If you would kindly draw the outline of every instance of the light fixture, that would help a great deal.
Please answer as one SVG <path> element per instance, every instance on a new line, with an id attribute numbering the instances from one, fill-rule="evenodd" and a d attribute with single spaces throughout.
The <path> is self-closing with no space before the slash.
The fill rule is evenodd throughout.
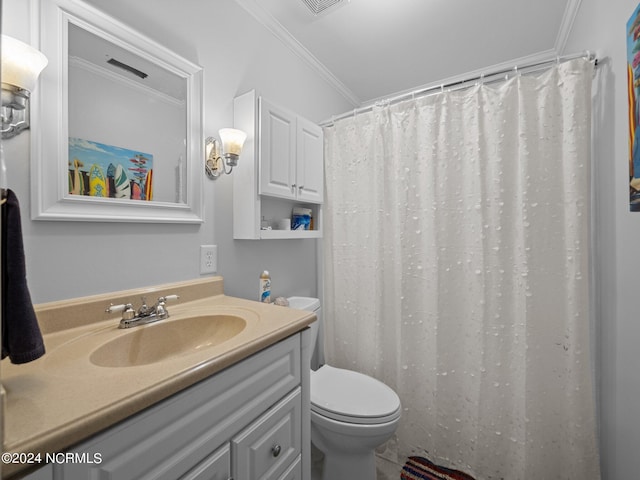
<path id="1" fill-rule="evenodd" d="M 1 115 L 2 125 L 2 139 L 11 138 L 29 127 L 29 100 L 30 94 L 36 86 L 37 80 L 40 73 L 48 63 L 47 58 L 40 52 L 31 46 L 16 39 L 3 34 L 1 41 L 1 51 L 2 107 Z"/>
<path id="2" fill-rule="evenodd" d="M 205 144 L 205 172 L 210 179 L 216 179 L 224 173 L 230 174 L 234 166 L 237 166 L 238 160 L 245 140 L 247 136 L 245 132 L 237 129 L 227 128 L 219 129 L 220 141 L 212 137 L 207 137 Z M 222 143 L 222 148 L 219 144 Z M 227 172 L 227 165 L 229 168 Z"/>

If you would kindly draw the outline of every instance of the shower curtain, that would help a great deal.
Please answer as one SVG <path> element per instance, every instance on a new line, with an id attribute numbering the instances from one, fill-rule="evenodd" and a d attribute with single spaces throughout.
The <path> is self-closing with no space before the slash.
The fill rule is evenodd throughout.
<path id="1" fill-rule="evenodd" d="M 590 332 L 589 268 L 591 83 L 594 65 L 580 58 L 560 64 L 537 76 L 521 75 L 500 83 L 480 85 L 385 106 L 338 121 L 325 129 L 326 189 L 324 256 L 325 343 L 328 363 L 372 375 L 397 390 L 403 407 L 401 423 L 385 454 L 402 465 L 408 455 L 419 455 L 446 466 L 467 471 L 480 479 L 598 479 L 599 473 Z"/>

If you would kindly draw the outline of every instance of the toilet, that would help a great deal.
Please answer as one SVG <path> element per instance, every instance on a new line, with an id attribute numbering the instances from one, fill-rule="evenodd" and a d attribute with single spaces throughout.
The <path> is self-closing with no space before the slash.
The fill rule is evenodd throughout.
<path id="1" fill-rule="evenodd" d="M 376 474 L 374 450 L 386 442 L 394 433 L 400 420 L 401 410 L 400 399 L 392 389 L 380 381 L 358 372 L 334 367 L 326 364 L 322 365 L 322 314 L 319 299 L 306 297 L 288 297 L 289 307 L 314 312 L 319 319 L 311 325 L 314 354 L 312 358 L 310 389 L 311 405 L 311 441 L 324 455 L 323 473 L 322 480 L 375 480 Z M 314 358 L 321 366 L 314 370 Z"/>

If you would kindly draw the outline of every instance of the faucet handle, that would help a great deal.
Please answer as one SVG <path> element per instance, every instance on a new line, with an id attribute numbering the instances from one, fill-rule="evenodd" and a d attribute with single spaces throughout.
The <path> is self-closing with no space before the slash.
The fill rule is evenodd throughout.
<path id="1" fill-rule="evenodd" d="M 135 316 L 135 312 L 133 308 L 132 304 L 129 303 L 125 304 L 114 305 L 112 304 L 106 308 L 105 312 L 108 313 L 122 312 L 122 319 L 126 320 L 131 319 Z"/>
<path id="2" fill-rule="evenodd" d="M 158 297 L 157 303 L 155 307 L 155 312 L 158 317 L 163 319 L 169 317 L 169 313 L 165 307 L 165 302 L 171 300 L 175 300 L 180 297 L 177 295 L 169 295 L 165 296 Z"/>
<path id="3" fill-rule="evenodd" d="M 158 298 L 158 303 L 166 303 L 167 301 L 171 301 L 179 299 L 179 296 L 175 294 L 171 294 L 173 295 L 162 296 Z"/>

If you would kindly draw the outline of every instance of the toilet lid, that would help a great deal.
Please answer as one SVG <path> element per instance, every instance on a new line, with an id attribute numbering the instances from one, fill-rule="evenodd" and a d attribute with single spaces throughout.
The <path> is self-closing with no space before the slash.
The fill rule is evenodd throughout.
<path id="1" fill-rule="evenodd" d="M 382 423 L 396 419 L 400 414 L 400 399 L 394 391 L 383 383 L 371 377 L 357 372 L 324 365 L 316 371 L 311 373 L 311 409 L 317 413 L 341 421 L 345 421 L 353 423 Z"/>
<path id="2" fill-rule="evenodd" d="M 320 300 L 316 298 L 306 297 L 293 296 L 287 298 L 290 308 L 298 309 L 308 311 L 317 311 L 320 307 Z"/>

